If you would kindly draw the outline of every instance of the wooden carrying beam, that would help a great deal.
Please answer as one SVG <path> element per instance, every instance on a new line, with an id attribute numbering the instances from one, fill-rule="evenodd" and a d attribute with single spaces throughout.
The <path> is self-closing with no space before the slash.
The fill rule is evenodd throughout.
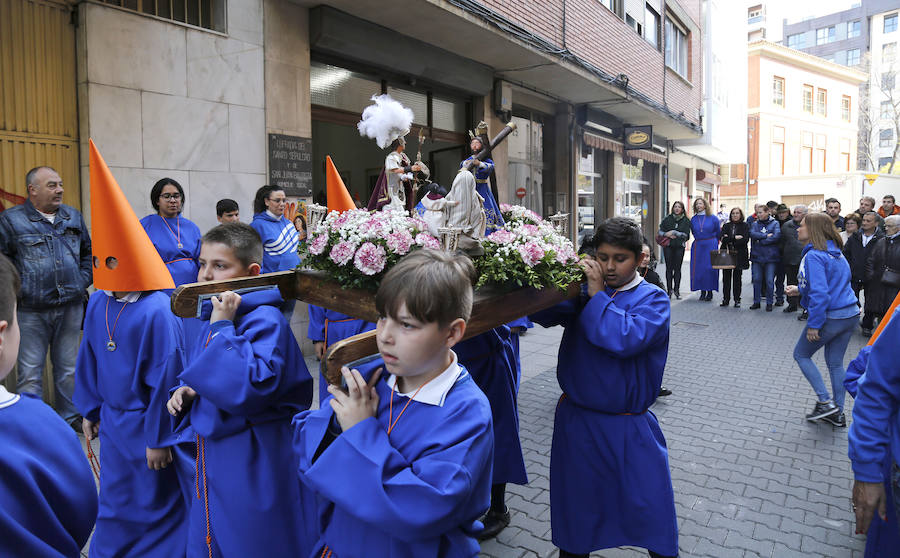
<path id="1" fill-rule="evenodd" d="M 500 292 L 488 289 L 480 289 L 476 291 L 471 318 L 468 322 L 464 340 L 519 318 L 553 306 L 567 299 L 577 297 L 581 291 L 581 283 L 572 283 L 565 292 L 552 288 L 537 289 L 531 288 L 523 288 L 507 292 Z M 374 330 L 344 339 L 331 345 L 321 363 L 321 371 L 330 383 L 340 385 L 341 379 L 340 368 L 345 365 L 378 352 Z M 375 296 L 369 294 L 373 301 Z"/>

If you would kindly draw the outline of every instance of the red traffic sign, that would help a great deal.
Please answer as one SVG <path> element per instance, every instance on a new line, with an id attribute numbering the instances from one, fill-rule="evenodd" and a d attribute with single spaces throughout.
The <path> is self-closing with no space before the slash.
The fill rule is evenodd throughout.
<path id="1" fill-rule="evenodd" d="M 523 187 L 521 187 L 516 190 L 516 196 L 520 199 L 525 197 L 526 193 L 526 189 Z"/>

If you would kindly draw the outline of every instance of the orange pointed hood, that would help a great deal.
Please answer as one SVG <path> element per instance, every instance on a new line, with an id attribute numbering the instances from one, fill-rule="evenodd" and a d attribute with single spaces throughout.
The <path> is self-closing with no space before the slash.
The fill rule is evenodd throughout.
<path id="1" fill-rule="evenodd" d="M 326 173 L 327 195 L 327 204 L 329 211 L 338 211 L 340 212 L 357 208 L 352 199 L 330 156 L 326 156 Z"/>
<path id="2" fill-rule="evenodd" d="M 90 154 L 89 158 L 93 267 L 94 284 L 96 288 L 111 291 L 145 291 L 174 288 L 175 284 L 170 274 L 92 140 L 89 140 Z"/>

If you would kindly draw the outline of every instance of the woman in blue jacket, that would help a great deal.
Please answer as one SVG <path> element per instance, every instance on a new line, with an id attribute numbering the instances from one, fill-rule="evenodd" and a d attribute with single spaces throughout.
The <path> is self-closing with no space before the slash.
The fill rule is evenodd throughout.
<path id="1" fill-rule="evenodd" d="M 262 273 L 291 270 L 297 267 L 300 261 L 298 253 L 299 237 L 297 230 L 293 223 L 284 217 L 286 202 L 285 192 L 279 186 L 265 185 L 257 191 L 254 201 L 254 215 L 251 225 L 260 235 L 263 245 L 263 254 Z M 282 311 L 290 324 L 296 300 L 287 300 L 282 306 Z"/>
<path id="2" fill-rule="evenodd" d="M 807 244 L 803 251 L 798 276 L 798 286 L 789 286 L 785 293 L 789 296 L 801 296 L 801 305 L 807 309 L 809 315 L 806 328 L 795 346 L 794 358 L 819 398 L 812 412 L 806 415 L 808 421 L 823 419 L 836 426 L 845 427 L 846 421 L 843 413 L 845 390 L 843 383 L 845 372 L 843 360 L 851 335 L 859 314 L 856 298 L 850 285 L 850 268 L 841 251 L 842 241 L 829 216 L 823 213 L 811 213 L 806 217 L 797 231 L 799 241 Z M 829 393 L 821 374 L 812 359 L 813 354 L 823 347 L 831 379 L 833 398 Z"/>

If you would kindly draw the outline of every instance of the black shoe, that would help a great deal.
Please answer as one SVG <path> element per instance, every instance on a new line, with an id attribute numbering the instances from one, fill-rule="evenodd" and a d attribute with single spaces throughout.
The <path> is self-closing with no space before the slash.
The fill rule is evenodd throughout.
<path id="1" fill-rule="evenodd" d="M 740 308 L 741 306 L 741 304 L 739 300 L 735 300 L 734 303 L 734 307 L 736 308 Z"/>
<path id="2" fill-rule="evenodd" d="M 828 422 L 837 427 L 846 427 L 847 425 L 845 416 L 843 412 L 839 412 L 822 418 L 826 422 Z"/>
<path id="3" fill-rule="evenodd" d="M 798 310 L 797 306 L 789 304 L 783 311 L 785 313 L 790 313 L 794 312 Z"/>
<path id="4" fill-rule="evenodd" d="M 779 307 L 783 306 L 784 305 L 784 301 L 776 301 L 774 305 L 774 306 Z"/>
<path id="5" fill-rule="evenodd" d="M 668 396 L 672 394 L 672 391 L 664 387 L 661 387 L 658 395 L 659 397 L 663 397 Z"/>
<path id="6" fill-rule="evenodd" d="M 724 300 L 720 303 L 720 307 L 727 307 L 731 304 L 730 303 L 728 299 L 722 299 Z"/>
<path id="7" fill-rule="evenodd" d="M 751 310 L 756 310 L 761 308 L 761 304 L 759 303 L 754 303 L 748 308 Z"/>
<path id="8" fill-rule="evenodd" d="M 481 519 L 484 525 L 484 529 L 476 536 L 480 540 L 486 540 L 497 536 L 503 529 L 509 525 L 510 521 L 510 513 L 507 507 L 504 512 L 497 512 L 493 510 L 489 510 L 486 515 Z"/>
<path id="9" fill-rule="evenodd" d="M 796 318 L 800 321 L 804 321 L 808 319 L 808 312 L 805 310 L 801 311 L 803 312 Z"/>
<path id="10" fill-rule="evenodd" d="M 871 329 L 861 328 L 861 332 L 864 337 L 871 337 L 873 330 Z"/>
<path id="11" fill-rule="evenodd" d="M 812 412 L 806 415 L 806 419 L 809 421 L 815 421 L 840 413 L 840 408 L 832 401 L 830 400 L 826 402 L 817 402 Z"/>
<path id="12" fill-rule="evenodd" d="M 706 295 L 705 291 L 701 291 L 701 294 L 699 298 L 699 301 L 706 301 Z"/>
<path id="13" fill-rule="evenodd" d="M 667 294 L 669 298 L 670 299 L 671 299 L 673 294 L 671 289 L 669 289 L 667 290 Z"/>
<path id="14" fill-rule="evenodd" d="M 773 305 L 771 304 L 767 304 L 766 307 L 766 312 L 772 312 L 773 310 Z"/>
<path id="15" fill-rule="evenodd" d="M 677 289 L 674 291 L 674 295 L 676 299 L 677 300 L 681 300 L 681 296 L 679 291 Z"/>

